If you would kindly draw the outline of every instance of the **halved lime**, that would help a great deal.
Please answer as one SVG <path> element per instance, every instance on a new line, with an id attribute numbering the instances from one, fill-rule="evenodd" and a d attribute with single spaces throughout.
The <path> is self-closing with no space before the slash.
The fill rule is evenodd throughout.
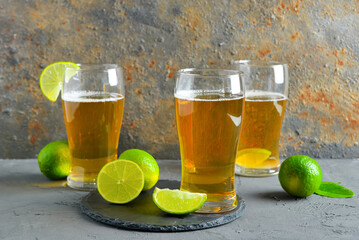
<path id="1" fill-rule="evenodd" d="M 266 160 L 268 159 L 271 154 L 271 151 L 261 148 L 248 148 L 238 151 L 236 159 L 236 163 L 241 166 L 248 167 L 256 167 Z"/>
<path id="2" fill-rule="evenodd" d="M 153 194 L 153 201 L 162 211 L 173 214 L 187 214 L 195 211 L 199 209 L 204 203 L 207 199 L 207 195 L 203 193 L 194 193 L 178 190 L 171 190 L 167 188 L 165 189 L 160 189 L 156 187 Z"/>
<path id="3" fill-rule="evenodd" d="M 64 80 L 65 70 L 67 68 L 72 68 L 77 69 L 81 68 L 76 64 L 71 62 L 55 62 L 55 63 L 48 65 L 43 71 L 40 76 L 40 86 L 41 90 L 45 97 L 49 99 L 50 101 L 55 102 L 57 99 L 61 89 L 62 89 L 62 85 Z"/>
<path id="4" fill-rule="evenodd" d="M 125 160 L 116 160 L 106 164 L 100 171 L 97 178 L 97 188 L 101 196 L 107 201 L 113 203 L 122 204 L 130 202 L 138 196 L 142 190 L 144 185 L 144 176 L 143 172 L 139 166 L 135 163 L 131 161 Z"/>

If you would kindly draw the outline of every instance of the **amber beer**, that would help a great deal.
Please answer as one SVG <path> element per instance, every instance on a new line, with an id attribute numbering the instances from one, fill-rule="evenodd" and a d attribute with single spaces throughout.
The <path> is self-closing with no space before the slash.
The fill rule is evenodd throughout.
<path id="1" fill-rule="evenodd" d="M 95 183 L 98 172 L 105 164 L 113 160 L 117 159 L 117 149 L 122 121 L 124 105 L 124 97 L 118 94 L 99 92 L 77 92 L 73 93 L 64 94 L 62 98 L 62 103 L 64 115 L 64 120 L 67 133 L 71 156 L 70 171 L 68 181 L 74 185 L 78 182 L 87 183 Z"/>
<path id="2" fill-rule="evenodd" d="M 277 93 L 261 91 L 246 92 L 244 113 L 242 126 L 238 148 L 236 163 L 243 167 L 257 169 L 270 169 L 274 170 L 279 168 L 280 162 L 278 148 L 281 128 L 285 110 L 287 99 L 284 95 Z"/>
<path id="3" fill-rule="evenodd" d="M 181 152 L 182 166 L 182 173 L 181 190 L 206 193 L 208 197 L 207 202 L 213 202 L 231 199 L 235 199 L 234 180 L 234 167 L 239 133 L 241 126 L 242 109 L 244 100 L 242 95 L 235 95 L 206 92 L 198 93 L 195 92 L 183 94 L 180 92 L 175 94 L 175 101 L 177 128 Z"/>

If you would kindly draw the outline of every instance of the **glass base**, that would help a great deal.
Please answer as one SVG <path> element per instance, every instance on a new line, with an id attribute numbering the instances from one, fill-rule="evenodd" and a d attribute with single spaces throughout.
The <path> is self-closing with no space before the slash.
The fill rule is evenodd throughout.
<path id="1" fill-rule="evenodd" d="M 278 167 L 269 169 L 253 168 L 241 167 L 243 166 L 236 165 L 235 168 L 235 172 L 237 175 L 251 177 L 266 177 L 270 176 L 277 175 L 279 171 L 279 165 Z"/>
<path id="2" fill-rule="evenodd" d="M 80 182 L 72 180 L 69 176 L 67 179 L 67 186 L 73 189 L 85 191 L 89 191 L 93 190 L 97 188 L 96 182 Z"/>
<path id="3" fill-rule="evenodd" d="M 238 203 L 236 195 L 233 195 L 235 196 L 231 198 L 226 200 L 220 201 L 206 201 L 199 210 L 198 210 L 194 213 L 209 213 L 207 214 L 214 213 L 222 213 L 230 211 L 236 208 Z"/>

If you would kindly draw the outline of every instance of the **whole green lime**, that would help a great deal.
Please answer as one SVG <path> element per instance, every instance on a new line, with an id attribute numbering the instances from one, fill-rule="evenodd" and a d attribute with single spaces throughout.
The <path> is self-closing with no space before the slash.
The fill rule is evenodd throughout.
<path id="1" fill-rule="evenodd" d="M 298 197 L 306 197 L 312 195 L 319 187 L 322 181 L 322 172 L 320 167 L 318 163 L 313 159 L 307 156 L 303 155 L 295 155 L 288 158 L 282 163 L 280 168 L 278 177 L 281 185 L 284 190 L 291 195 Z"/>
<path id="2" fill-rule="evenodd" d="M 159 168 L 157 163 L 153 156 L 148 153 L 148 152 L 138 149 L 131 149 L 124 151 L 119 157 L 119 159 L 127 160 L 132 161 L 138 164 L 144 174 L 144 185 L 143 190 L 147 190 L 153 187 L 157 182 L 159 178 Z"/>
<path id="3" fill-rule="evenodd" d="M 56 141 L 48 144 L 42 149 L 38 155 L 38 164 L 41 172 L 48 178 L 54 180 L 62 179 L 68 176 L 70 167 L 70 152 L 69 147 L 67 141 Z"/>

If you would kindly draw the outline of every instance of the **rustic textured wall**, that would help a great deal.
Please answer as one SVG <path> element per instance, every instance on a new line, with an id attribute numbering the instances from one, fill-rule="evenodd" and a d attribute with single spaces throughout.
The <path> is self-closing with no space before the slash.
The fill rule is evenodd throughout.
<path id="1" fill-rule="evenodd" d="M 126 76 L 126 93 L 125 112 L 120 141 L 120 151 L 134 147 L 147 150 L 158 158 L 179 158 L 173 99 L 174 74 L 177 69 L 187 67 L 229 67 L 232 59 L 268 59 L 288 62 L 290 69 L 290 98 L 287 109 L 281 142 L 282 156 L 301 153 L 316 157 L 359 157 L 358 135 L 359 123 L 359 0 L 279 1 L 236 1 L 232 0 L 206 1 L 133 0 L 129 1 L 94 1 L 0 0 L 0 158 L 33 158 L 46 143 L 66 138 L 62 115 L 61 102 L 51 103 L 42 95 L 38 83 L 40 72 L 50 63 L 61 60 L 86 63 L 116 63 L 124 67 Z"/>

